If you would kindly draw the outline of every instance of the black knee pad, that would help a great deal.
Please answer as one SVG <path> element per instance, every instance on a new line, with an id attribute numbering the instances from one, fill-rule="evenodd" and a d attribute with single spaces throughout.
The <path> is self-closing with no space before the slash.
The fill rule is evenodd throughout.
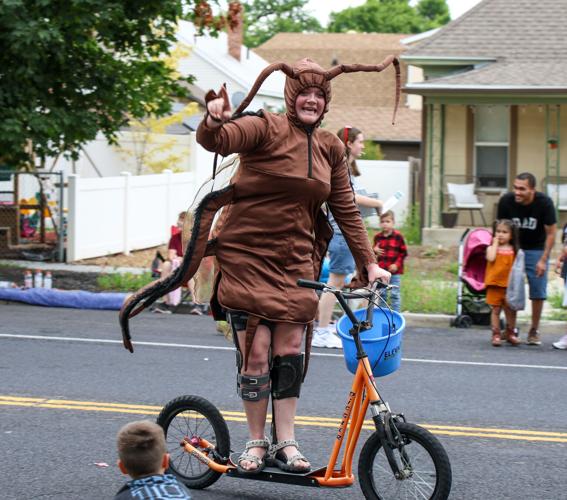
<path id="1" fill-rule="evenodd" d="M 271 370 L 271 377 L 272 383 L 271 390 L 273 399 L 283 399 L 293 397 L 299 397 L 303 377 L 304 357 L 303 353 L 296 355 L 276 356 L 273 360 L 273 364 Z"/>

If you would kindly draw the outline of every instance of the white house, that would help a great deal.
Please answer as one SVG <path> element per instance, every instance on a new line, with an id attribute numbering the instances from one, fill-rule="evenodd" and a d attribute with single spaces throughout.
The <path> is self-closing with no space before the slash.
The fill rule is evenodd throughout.
<path id="1" fill-rule="evenodd" d="M 191 48 L 190 57 L 183 58 L 180 63 L 179 70 L 182 75 L 193 75 L 196 81 L 190 88 L 195 97 L 202 99 L 209 89 L 218 89 L 222 83 L 226 83 L 233 105 L 240 102 L 247 94 L 259 74 L 269 63 L 250 49 L 246 47 L 240 42 L 242 35 L 240 31 L 226 33 L 222 32 L 216 37 L 206 35 L 198 36 L 194 24 L 181 20 L 177 37 L 179 42 Z M 247 109 L 253 111 L 264 108 L 279 110 L 284 106 L 284 89 L 285 77 L 282 72 L 274 72 L 268 77 Z"/>
<path id="2" fill-rule="evenodd" d="M 198 36 L 194 24 L 180 20 L 177 36 L 179 42 L 190 48 L 190 56 L 181 59 L 179 66 L 180 73 L 185 76 L 192 74 L 195 78 L 194 84 L 189 87 L 190 97 L 204 105 L 204 96 L 209 89 L 218 89 L 222 83 L 226 83 L 229 94 L 233 102 L 239 103 L 249 91 L 258 75 L 269 63 L 241 43 L 242 37 L 241 27 L 229 33 L 220 32 L 216 38 L 209 35 Z M 57 167 L 68 173 L 75 173 L 83 177 L 105 177 L 118 175 L 124 171 L 135 172 L 135 162 L 134 157 L 119 152 L 115 147 L 109 146 L 100 133 L 96 140 L 85 145 L 77 162 L 60 159 Z M 204 168 L 208 174 L 213 161 L 209 159 L 209 154 L 196 144 L 194 132 L 204 113 L 198 113 L 181 124 L 170 128 L 168 134 L 154 139 L 156 143 L 167 143 L 172 148 L 172 152 L 181 158 L 177 170 L 194 172 L 197 182 L 203 178 L 203 173 L 195 172 L 195 168 Z M 266 108 L 277 111 L 284 107 L 284 92 L 285 76 L 280 72 L 275 72 L 266 79 L 256 96 L 247 109 L 251 111 Z M 120 134 L 120 142 L 125 148 L 134 149 L 134 138 L 127 130 Z"/>

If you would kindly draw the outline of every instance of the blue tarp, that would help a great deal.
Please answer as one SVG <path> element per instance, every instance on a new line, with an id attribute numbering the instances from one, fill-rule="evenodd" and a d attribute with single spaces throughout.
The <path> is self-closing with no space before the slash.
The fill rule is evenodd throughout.
<path id="1" fill-rule="evenodd" d="M 9 288 L 2 288 L 0 291 L 0 300 L 23 302 L 34 305 L 38 305 L 50 307 L 62 307 L 84 309 L 95 309 L 118 310 L 121 308 L 127 294 L 123 293 L 108 292 L 98 293 L 75 290 L 67 291 L 54 289 L 34 288 L 29 289 Z"/>

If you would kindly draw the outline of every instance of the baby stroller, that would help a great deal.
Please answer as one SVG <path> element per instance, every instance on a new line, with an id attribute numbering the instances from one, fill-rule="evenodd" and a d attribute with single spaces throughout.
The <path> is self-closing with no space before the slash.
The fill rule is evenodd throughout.
<path id="1" fill-rule="evenodd" d="M 451 326 L 459 328 L 469 328 L 472 324 L 483 325 L 489 325 L 491 310 L 485 301 L 486 289 L 484 282 L 486 263 L 486 249 L 492 242 L 492 232 L 485 228 L 477 228 L 472 230 L 468 229 L 462 235 L 459 246 L 458 269 L 457 306 L 456 316 L 451 322 Z"/>

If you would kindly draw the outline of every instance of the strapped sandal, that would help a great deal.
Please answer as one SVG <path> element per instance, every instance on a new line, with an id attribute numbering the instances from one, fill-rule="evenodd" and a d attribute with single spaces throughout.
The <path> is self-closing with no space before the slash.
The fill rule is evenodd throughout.
<path id="1" fill-rule="evenodd" d="M 297 441 L 291 439 L 285 440 L 271 446 L 266 459 L 266 463 L 271 466 L 277 466 L 280 470 L 293 473 L 306 473 L 310 472 L 311 468 L 310 466 L 304 467 L 299 466 L 297 462 L 302 460 L 307 461 L 304 455 L 299 450 L 299 446 Z M 298 449 L 295 454 L 288 458 L 282 449 L 288 446 L 294 446 Z"/>
<path id="2" fill-rule="evenodd" d="M 251 475 L 260 473 L 265 468 L 266 464 L 265 459 L 268 453 L 267 451 L 270 447 L 270 443 L 268 439 L 264 438 L 265 439 L 251 440 L 246 443 L 244 452 L 239 456 L 237 464 L 237 471 L 241 474 L 246 474 Z M 259 457 L 248 452 L 251 448 L 258 447 L 265 449 L 266 453 L 264 457 Z M 254 469 L 246 469 L 240 466 L 240 462 L 245 460 L 254 463 L 258 466 Z"/>

